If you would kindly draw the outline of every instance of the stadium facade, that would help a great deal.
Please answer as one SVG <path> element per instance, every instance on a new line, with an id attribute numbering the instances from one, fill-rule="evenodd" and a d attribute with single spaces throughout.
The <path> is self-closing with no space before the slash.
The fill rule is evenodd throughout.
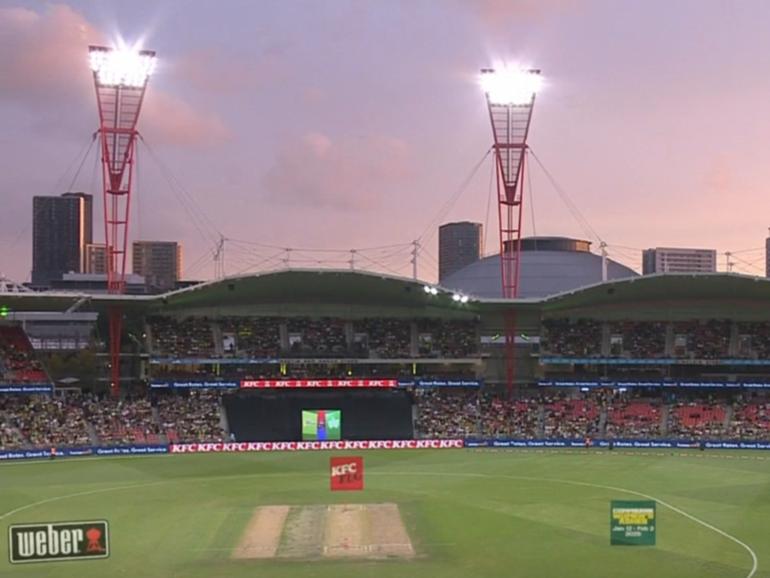
<path id="1" fill-rule="evenodd" d="M 152 377 L 152 360 L 159 356 L 148 319 L 206 319 L 218 345 L 209 356 L 200 356 L 196 363 L 203 373 L 227 354 L 219 344 L 228 330 L 219 320 L 232 318 L 273 319 L 280 333 L 277 350 L 270 356 L 269 364 L 296 363 L 297 355 L 286 355 L 292 339 L 292 319 L 340 320 L 343 343 L 339 355 L 319 355 L 317 366 L 329 366 L 329 358 L 337 359 L 337 370 L 376 365 L 411 374 L 473 376 L 489 384 L 504 382 L 503 319 L 507 311 L 515 311 L 517 318 L 517 383 L 531 384 L 556 377 L 590 377 L 597 381 L 624 376 L 643 365 L 647 379 L 654 374 L 659 380 L 697 377 L 707 362 L 710 378 L 729 382 L 770 372 L 770 360 L 764 369 L 763 335 L 755 335 L 770 319 L 770 280 L 733 274 L 683 275 L 657 275 L 619 279 L 545 297 L 512 299 L 479 298 L 463 303 L 453 300 L 454 291 L 440 287 L 436 296 L 424 291 L 424 284 L 409 279 L 345 270 L 289 270 L 213 281 L 159 295 L 97 295 L 61 292 L 5 294 L 0 299 L 10 312 L 5 323 L 13 323 L 31 311 L 95 312 L 102 321 L 109 307 L 119 303 L 124 309 L 129 338 L 123 352 L 142 361 L 123 364 L 126 379 L 145 381 Z M 395 359 L 347 356 L 348 349 L 364 334 L 355 320 L 403 320 L 408 326 L 408 353 Z M 466 322 L 474 334 L 469 356 L 419 355 L 421 320 Z M 554 319 L 567 324 L 564 330 L 573 335 L 576 330 L 569 324 L 593 323 L 585 338 L 592 343 L 589 354 L 555 350 L 545 356 L 541 346 Z M 660 346 L 646 362 L 627 346 L 633 340 L 624 324 L 641 324 L 636 330 L 658 332 L 653 341 Z M 704 354 L 697 337 L 723 331 L 718 349 Z M 716 319 L 725 324 L 714 330 L 700 329 Z M 66 322 L 59 338 L 66 342 Z M 55 341 L 58 337 L 48 332 L 46 338 Z M 78 339 L 82 340 L 82 327 L 78 327 Z"/>

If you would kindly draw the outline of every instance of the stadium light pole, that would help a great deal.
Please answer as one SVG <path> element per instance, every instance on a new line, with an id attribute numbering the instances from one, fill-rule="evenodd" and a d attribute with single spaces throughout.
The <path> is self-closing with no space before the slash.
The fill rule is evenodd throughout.
<path id="1" fill-rule="evenodd" d="M 90 67 L 93 73 L 98 108 L 103 182 L 103 199 L 106 253 L 107 285 L 109 293 L 122 294 L 125 290 L 125 280 L 132 181 L 135 161 L 135 149 L 138 132 L 136 128 L 148 81 L 155 68 L 156 56 L 154 51 L 96 46 L 89 46 Z M 122 318 L 122 309 L 118 304 L 109 308 L 110 358 L 111 389 L 114 396 L 120 394 L 120 361 Z"/>
<path id="2" fill-rule="evenodd" d="M 523 186 L 528 137 L 535 97 L 542 84 L 540 70 L 534 69 L 501 67 L 496 69 L 488 68 L 481 70 L 480 83 L 486 96 L 494 142 L 499 221 L 499 230 L 502 294 L 504 298 L 512 299 L 518 297 L 523 206 Z M 510 394 L 515 380 L 515 344 L 516 324 L 515 313 L 511 310 L 505 317 L 507 386 Z"/>

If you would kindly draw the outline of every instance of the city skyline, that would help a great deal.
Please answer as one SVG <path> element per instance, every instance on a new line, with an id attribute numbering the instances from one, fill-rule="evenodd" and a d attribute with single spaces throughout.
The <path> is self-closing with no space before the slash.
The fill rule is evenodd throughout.
<path id="1" fill-rule="evenodd" d="M 47 4 L 20 2 L 0 10 L 0 35 L 6 48 L 0 58 L 0 115 L 7 129 L 0 138 L 5 167 L 0 188 L 5 207 L 0 218 L 0 244 L 6 247 L 0 272 L 19 281 L 27 280 L 31 262 L 31 204 L 34 195 L 59 195 L 72 187 L 95 195 L 95 242 L 103 242 L 99 185 L 93 186 L 92 158 L 70 186 L 80 154 L 96 127 L 96 107 L 87 62 L 88 43 L 113 41 L 118 28 L 127 40 L 145 36 L 145 47 L 158 50 L 159 64 L 138 126 L 149 146 L 142 154 L 131 238 L 177 238 L 186 246 L 186 277 L 211 278 L 218 232 L 238 241 L 226 248 L 229 275 L 277 252 L 250 244 L 337 249 L 403 244 L 403 252 L 385 263 L 406 277 L 411 273 L 408 243 L 423 234 L 491 145 L 486 107 L 475 77 L 479 68 L 512 58 L 543 69 L 546 86 L 535 107 L 530 145 L 593 228 L 610 246 L 610 256 L 641 271 L 641 249 L 656 246 L 708 247 L 718 250 L 718 268 L 724 270 L 724 251 L 736 252 L 734 271 L 763 275 L 767 168 L 761 151 L 768 149 L 770 119 L 764 113 L 770 58 L 763 25 L 770 10 L 764 2 L 613 3 L 608 1 L 426 2 L 229 2 L 227 10 L 212 11 L 205 2 Z M 486 253 L 495 249 L 495 210 L 486 219 L 490 162 L 488 157 L 453 208 L 424 235 L 426 254 L 420 260 L 420 276 L 436 278 L 437 228 L 442 222 L 466 220 L 484 223 Z M 564 205 L 535 162 L 530 162 L 535 220 L 527 197 L 525 235 L 564 235 L 597 241 Z M 361 268 L 378 266 L 361 259 Z"/>

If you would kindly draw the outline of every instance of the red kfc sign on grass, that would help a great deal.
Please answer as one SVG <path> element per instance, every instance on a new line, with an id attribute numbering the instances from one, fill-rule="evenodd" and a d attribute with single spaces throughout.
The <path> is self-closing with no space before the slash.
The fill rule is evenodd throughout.
<path id="1" fill-rule="evenodd" d="M 364 466 L 362 457 L 330 457 L 330 485 L 331 491 L 348 491 L 363 490 L 364 480 Z"/>

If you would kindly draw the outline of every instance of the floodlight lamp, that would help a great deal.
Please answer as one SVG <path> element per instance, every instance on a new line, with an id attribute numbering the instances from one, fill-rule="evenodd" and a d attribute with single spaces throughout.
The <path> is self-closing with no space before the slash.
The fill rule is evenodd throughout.
<path id="1" fill-rule="evenodd" d="M 138 51 L 127 48 L 113 49 L 98 47 L 90 47 L 89 57 L 91 70 L 95 72 L 98 82 L 102 85 L 109 86 L 142 87 L 155 69 L 156 61 L 155 52 L 146 50 Z"/>
<path id="2" fill-rule="evenodd" d="M 460 300 L 463 304 L 467 303 L 469 301 L 469 297 L 467 295 L 463 295 Z"/>
<path id="3" fill-rule="evenodd" d="M 431 292 L 431 287 L 427 285 L 424 286 L 424 291 L 426 294 L 430 294 Z"/>
<path id="4" fill-rule="evenodd" d="M 452 296 L 453 301 L 458 302 L 461 300 L 461 295 L 456 293 Z"/>
<path id="5" fill-rule="evenodd" d="M 523 105 L 531 103 L 535 95 L 542 87 L 542 78 L 538 69 L 511 68 L 504 67 L 499 69 L 481 69 L 480 83 L 491 104 L 502 105 Z"/>

